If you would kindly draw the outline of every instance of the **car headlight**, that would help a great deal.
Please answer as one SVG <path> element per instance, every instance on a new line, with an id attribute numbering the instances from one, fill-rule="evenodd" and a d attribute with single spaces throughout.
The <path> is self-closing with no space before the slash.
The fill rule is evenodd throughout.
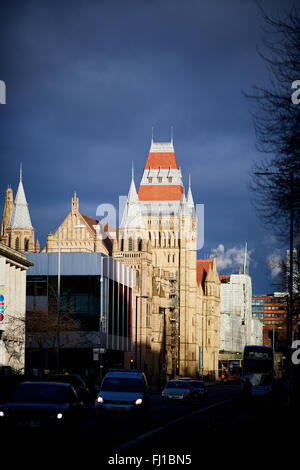
<path id="1" fill-rule="evenodd" d="M 136 405 L 138 405 L 142 404 L 142 400 L 143 402 L 142 398 L 138 398 L 135 402 Z"/>
<path id="2" fill-rule="evenodd" d="M 100 395 L 97 399 L 98 404 L 99 403 L 103 403 L 104 401 L 104 400 Z"/>
<path id="3" fill-rule="evenodd" d="M 8 414 L 3 411 L 0 411 L 0 418 L 3 417 L 7 416 Z"/>
<path id="4" fill-rule="evenodd" d="M 61 419 L 63 418 L 63 414 L 62 413 L 58 413 L 56 416 L 56 418 L 60 420 Z"/>

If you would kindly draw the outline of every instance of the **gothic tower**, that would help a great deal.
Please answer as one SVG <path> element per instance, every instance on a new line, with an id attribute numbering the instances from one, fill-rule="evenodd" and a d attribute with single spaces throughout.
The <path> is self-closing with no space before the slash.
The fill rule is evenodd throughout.
<path id="1" fill-rule="evenodd" d="M 197 237 L 196 216 L 190 183 L 187 198 L 183 183 L 181 170 L 178 165 L 173 144 L 173 138 L 170 142 L 162 143 L 154 142 L 152 138 L 150 150 L 142 178 L 138 194 L 142 209 L 144 224 L 148 229 L 148 235 L 152 246 L 154 271 L 167 273 L 170 283 L 170 289 L 168 305 L 164 312 L 166 316 L 166 371 L 169 376 L 178 373 L 182 375 L 193 374 L 197 368 L 197 340 L 194 327 L 195 321 L 197 295 L 196 268 L 196 243 Z"/>
<path id="2" fill-rule="evenodd" d="M 132 180 L 122 221 L 119 231 L 119 249 L 124 252 L 133 251 L 132 254 L 124 254 L 126 262 L 138 260 L 139 246 L 150 247 L 146 250 L 151 256 L 152 271 L 151 305 L 151 316 L 148 320 L 151 326 L 151 342 L 152 356 L 160 355 L 160 375 L 169 376 L 196 374 L 198 367 L 198 340 L 196 336 L 197 290 L 196 269 L 196 216 L 190 183 L 186 198 L 182 178 L 182 174 L 176 159 L 173 142 L 159 143 L 152 140 L 151 145 L 138 193 Z M 141 284 L 149 283 L 144 272 L 140 270 L 139 275 Z M 138 295 L 144 295 L 143 291 Z M 120 251 L 117 255 L 122 256 Z"/>
<path id="3" fill-rule="evenodd" d="M 20 180 L 10 219 L 6 229 L 7 241 L 8 246 L 22 252 L 35 252 L 39 245 L 37 240 L 37 245 L 35 245 L 35 236 L 34 229 L 32 225 L 27 202 L 22 181 L 22 169 L 20 169 Z"/>

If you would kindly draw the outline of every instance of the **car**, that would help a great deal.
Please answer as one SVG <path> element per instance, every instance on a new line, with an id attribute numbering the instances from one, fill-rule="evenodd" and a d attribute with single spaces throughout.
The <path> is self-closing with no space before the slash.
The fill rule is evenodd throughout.
<path id="1" fill-rule="evenodd" d="M 80 401 L 76 392 L 70 384 L 49 382 L 22 382 L 17 387 L 7 402 L 0 406 L 0 425 L 12 428 L 54 428 L 58 429 L 73 428 L 84 423 L 86 409 L 84 404 Z"/>
<path id="2" fill-rule="evenodd" d="M 200 398 L 202 399 L 207 398 L 208 395 L 207 390 L 203 381 L 197 380 L 191 380 L 190 383 L 192 388 L 193 394 L 195 398 Z"/>
<path id="3" fill-rule="evenodd" d="M 90 393 L 90 392 L 81 376 L 76 374 L 73 374 L 65 373 L 63 374 L 50 374 L 45 376 L 45 380 L 48 382 L 54 382 L 67 383 L 73 386 L 77 393 L 80 399 L 86 403 L 89 401 Z"/>
<path id="4" fill-rule="evenodd" d="M 145 374 L 141 370 L 123 369 L 117 369 L 113 370 L 109 370 L 103 379 L 100 390 L 95 401 L 95 408 L 97 417 L 113 413 L 118 415 L 126 413 L 134 414 L 135 416 L 146 417 L 149 411 L 149 388 Z"/>
<path id="5" fill-rule="evenodd" d="M 193 399 L 193 392 L 191 384 L 191 380 L 177 379 L 169 380 L 166 385 L 161 394 L 162 402 L 163 403 L 179 401 L 182 402 L 191 402 Z"/>

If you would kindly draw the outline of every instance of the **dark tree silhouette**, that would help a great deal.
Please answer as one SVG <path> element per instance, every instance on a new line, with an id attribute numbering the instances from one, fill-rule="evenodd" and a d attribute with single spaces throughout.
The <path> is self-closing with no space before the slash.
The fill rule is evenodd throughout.
<path id="1" fill-rule="evenodd" d="M 280 18 L 270 18 L 258 4 L 265 23 L 265 31 L 264 50 L 257 51 L 268 67 L 270 78 L 269 88 L 254 86 L 251 94 L 244 93 L 254 106 L 251 111 L 255 130 L 258 150 L 265 154 L 261 161 L 255 164 L 251 175 L 250 188 L 252 192 L 252 200 L 259 216 L 265 225 L 272 229 L 272 233 L 280 239 L 286 242 L 289 232 L 289 220 L 291 200 L 294 208 L 294 230 L 299 232 L 300 224 L 300 105 L 296 103 L 295 96 L 299 92 L 291 85 L 300 86 L 294 82 L 300 79 L 300 10 L 294 7 Z M 291 175 L 293 175 L 293 191 L 291 191 Z M 274 173 L 270 175 L 256 174 L 265 172 Z"/>

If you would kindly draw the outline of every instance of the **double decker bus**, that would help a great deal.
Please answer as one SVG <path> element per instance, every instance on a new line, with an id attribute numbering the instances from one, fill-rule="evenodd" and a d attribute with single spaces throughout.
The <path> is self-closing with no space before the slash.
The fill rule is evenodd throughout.
<path id="1" fill-rule="evenodd" d="M 242 382 L 244 383 L 248 380 L 251 384 L 251 395 L 255 395 L 260 396 L 270 394 L 272 391 L 274 372 L 274 367 L 273 348 L 266 346 L 247 345 L 244 349 L 242 375 Z"/>
<path id="2" fill-rule="evenodd" d="M 221 377 L 224 372 L 225 376 L 225 381 L 231 382 L 235 382 L 240 380 L 241 379 L 242 371 L 242 360 L 238 359 L 221 359 L 219 362 L 219 374 Z"/>

